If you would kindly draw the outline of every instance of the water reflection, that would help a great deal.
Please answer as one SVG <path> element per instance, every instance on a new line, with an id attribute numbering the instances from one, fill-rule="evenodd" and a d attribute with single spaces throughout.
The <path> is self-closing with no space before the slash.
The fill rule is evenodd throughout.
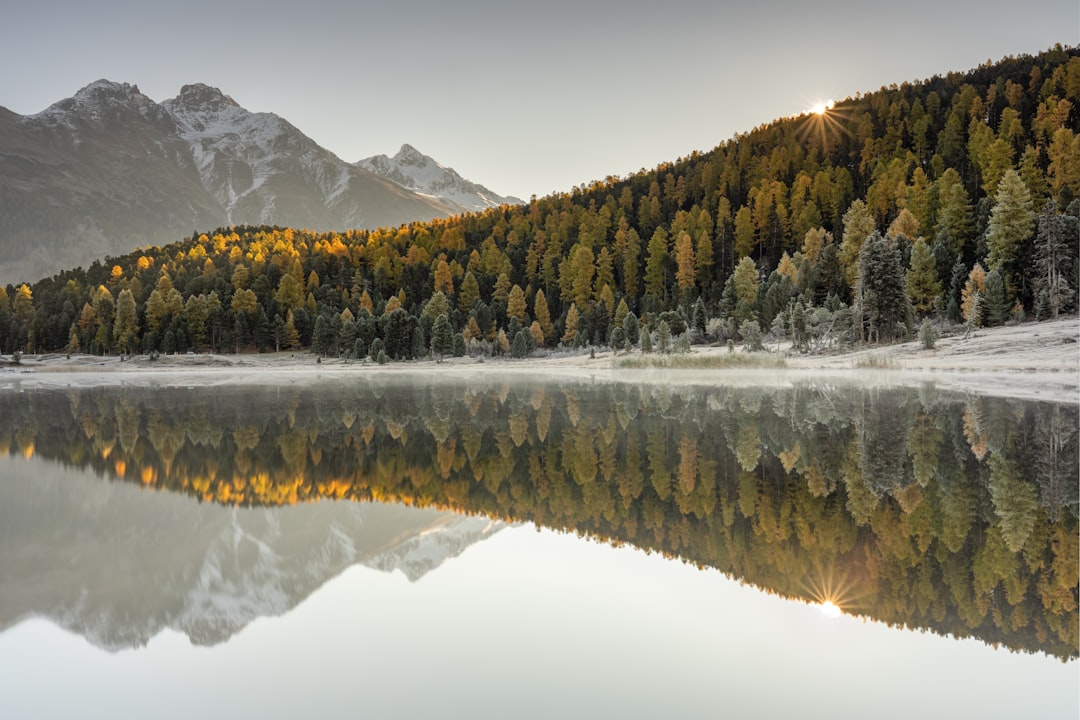
<path id="1" fill-rule="evenodd" d="M 0 396 L 0 452 L 55 459 L 125 481 L 229 506 L 280 506 L 323 499 L 398 502 L 572 531 L 680 558 L 779 594 L 902 625 L 1070 659 L 1078 655 L 1077 407 L 938 394 L 934 389 L 864 389 L 809 383 L 786 389 L 658 386 L 577 382 L 472 382 L 393 380 L 286 387 L 31 390 Z"/>
<path id="2" fill-rule="evenodd" d="M 131 485 L 100 480 L 40 463 L 0 458 L 0 631 L 27 617 L 40 614 L 109 651 L 145 645 L 166 627 L 182 633 L 197 645 L 219 645 L 258 617 L 277 616 L 291 610 L 330 579 L 356 564 L 387 572 L 399 571 L 413 582 L 504 526 L 485 518 L 379 503 L 322 503 L 286 508 L 235 508 L 203 503 L 169 493 L 148 494 Z"/>

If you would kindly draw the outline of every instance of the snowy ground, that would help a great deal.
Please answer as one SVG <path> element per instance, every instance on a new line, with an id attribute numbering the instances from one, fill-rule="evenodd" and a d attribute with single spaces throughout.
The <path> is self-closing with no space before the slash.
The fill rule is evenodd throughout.
<path id="1" fill-rule="evenodd" d="M 437 373 L 455 377 L 486 375 L 571 377 L 656 382 L 786 385 L 803 378 L 825 378 L 839 382 L 921 384 L 931 381 L 940 387 L 987 394 L 1080 403 L 1080 318 L 1074 316 L 1054 321 L 978 330 L 969 337 L 959 334 L 941 338 L 933 350 L 924 350 L 918 341 L 831 354 L 813 355 L 790 354 L 783 345 L 777 352 L 785 357 L 786 368 L 663 369 L 634 370 L 616 367 L 613 353 L 550 353 L 524 360 L 457 358 L 438 364 L 432 361 L 379 364 L 331 359 L 320 362 L 310 353 L 276 353 L 253 355 L 166 355 L 153 362 L 145 355 L 132 358 L 52 355 L 25 356 L 17 366 L 0 356 L 0 389 L 15 386 L 76 386 L 153 383 L 182 384 L 216 384 L 314 381 L 324 377 L 374 373 Z M 727 347 L 694 347 L 693 356 L 728 355 Z"/>

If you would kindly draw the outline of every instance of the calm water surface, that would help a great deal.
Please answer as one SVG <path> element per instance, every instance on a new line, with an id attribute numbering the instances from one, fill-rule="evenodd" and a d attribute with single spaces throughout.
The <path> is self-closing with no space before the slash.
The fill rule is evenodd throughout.
<path id="1" fill-rule="evenodd" d="M 508 380 L 456 381 L 382 376 L 375 380 L 271 386 L 46 389 L 14 383 L 0 390 L 0 711 L 2 717 L 538 717 L 1078 717 L 1078 652 L 1077 408 L 896 388 L 857 388 L 819 381 L 778 389 Z"/>

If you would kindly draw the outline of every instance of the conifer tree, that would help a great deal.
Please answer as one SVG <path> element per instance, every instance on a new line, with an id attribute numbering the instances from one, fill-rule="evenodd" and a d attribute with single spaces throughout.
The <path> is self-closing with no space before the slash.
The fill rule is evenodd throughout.
<path id="1" fill-rule="evenodd" d="M 671 352 L 671 328 L 665 320 L 660 320 L 657 326 L 657 336 L 656 347 L 657 351 L 663 354 L 667 354 Z"/>
<path id="2" fill-rule="evenodd" d="M 961 294 L 961 311 L 963 320 L 971 327 L 981 327 L 983 322 L 982 313 L 982 301 L 986 286 L 986 274 L 981 264 L 976 263 L 970 272 Z"/>
<path id="3" fill-rule="evenodd" d="M 665 265 L 668 258 L 668 236 L 664 228 L 658 228 L 653 234 L 648 246 L 644 277 L 644 288 L 646 295 L 650 295 L 658 299 L 663 299 L 666 291 L 666 270 Z"/>
<path id="4" fill-rule="evenodd" d="M 569 346 L 573 344 L 578 334 L 580 318 L 576 304 L 571 304 L 566 316 L 563 335 L 561 339 L 562 344 Z"/>
<path id="5" fill-rule="evenodd" d="M 854 289 L 859 269 L 860 254 L 867 237 L 876 230 L 876 222 L 864 203 L 861 199 L 856 199 L 849 207 L 843 218 L 843 225 L 844 229 L 840 249 L 840 260 L 848 285 Z"/>
<path id="6" fill-rule="evenodd" d="M 639 341 L 641 337 L 641 327 L 638 318 L 633 312 L 628 312 L 623 321 L 622 326 L 628 343 L 632 346 L 636 345 Z"/>
<path id="7" fill-rule="evenodd" d="M 951 241 L 954 254 L 961 255 L 966 245 L 972 240 L 974 233 L 973 213 L 970 199 L 957 172 L 950 167 L 935 184 L 941 205 L 938 215 L 938 226 L 946 230 Z"/>
<path id="8" fill-rule="evenodd" d="M 453 352 L 453 331 L 449 320 L 446 314 L 440 314 L 435 320 L 432 328 L 431 351 L 437 362 L 441 362 L 443 357 Z"/>
<path id="9" fill-rule="evenodd" d="M 631 227 L 626 234 L 626 245 L 623 256 L 623 288 L 625 297 L 638 298 L 638 291 L 640 252 L 640 239 L 635 229 Z"/>
<path id="10" fill-rule="evenodd" d="M 550 315 L 549 309 L 544 291 L 541 289 L 536 292 L 534 300 L 534 315 L 535 321 L 539 323 L 540 328 L 546 341 L 550 339 L 554 332 L 554 327 Z"/>
<path id="11" fill-rule="evenodd" d="M 640 335 L 641 351 L 646 354 L 652 352 L 653 348 L 651 335 L 651 331 L 648 324 L 642 324 L 640 330 Z"/>
<path id="12" fill-rule="evenodd" d="M 1001 268 L 995 268 L 987 274 L 985 284 L 985 294 L 983 298 L 984 322 L 985 326 L 997 326 L 1005 323 L 1009 318 L 1011 307 L 1007 297 L 1003 274 Z"/>
<path id="13" fill-rule="evenodd" d="M 935 302 L 941 294 L 941 286 L 937 273 L 935 260 L 925 240 L 920 237 L 915 242 L 912 247 L 910 268 L 906 277 L 906 284 L 908 297 L 915 312 L 923 314 L 930 312 L 934 307 Z"/>
<path id="14" fill-rule="evenodd" d="M 696 265 L 695 254 L 692 239 L 689 233 L 684 232 L 677 238 L 675 251 L 676 257 L 676 284 L 684 301 L 688 302 L 690 297 L 689 293 L 694 288 L 696 279 Z"/>
<path id="15" fill-rule="evenodd" d="M 295 323 L 293 311 L 289 310 L 287 314 L 284 327 L 283 344 L 287 349 L 294 350 L 300 348 L 300 338 Z"/>
<path id="16" fill-rule="evenodd" d="M 1045 307 L 1045 314 L 1056 319 L 1061 310 L 1069 306 L 1075 295 L 1075 289 L 1071 285 L 1074 258 L 1066 239 L 1065 225 L 1053 199 L 1048 199 L 1038 219 L 1038 228 L 1035 245 L 1034 269 L 1036 296 L 1036 308 Z"/>
<path id="17" fill-rule="evenodd" d="M 856 322 L 860 324 L 860 339 L 864 329 L 868 329 L 870 341 L 891 340 L 899 336 L 908 318 L 909 308 L 900 253 L 895 240 L 890 237 L 884 237 L 875 231 L 864 242 L 860 255 L 856 284 L 854 309 Z"/>
<path id="18" fill-rule="evenodd" d="M 508 317 L 516 318 L 520 323 L 524 323 L 526 314 L 526 304 L 524 292 L 517 284 L 514 284 L 509 293 L 507 300 L 507 313 Z"/>
<path id="19" fill-rule="evenodd" d="M 757 268 L 753 260 L 748 257 L 744 257 L 739 262 L 733 274 L 731 283 L 734 305 L 732 313 L 738 323 L 752 318 L 754 314 L 754 308 L 757 298 L 759 283 Z"/>
<path id="20" fill-rule="evenodd" d="M 713 241 L 710 233 L 707 229 L 703 229 L 698 232 L 695 248 L 695 269 L 697 282 L 703 293 L 707 292 L 712 280 L 712 270 L 714 263 Z"/>
<path id="21" fill-rule="evenodd" d="M 136 303 L 130 289 L 126 288 L 119 293 L 113 332 L 113 336 L 118 348 L 123 352 L 131 352 L 135 346 L 135 339 L 138 332 L 138 323 Z"/>
<path id="22" fill-rule="evenodd" d="M 449 265 L 444 256 L 440 256 L 436 264 L 434 272 L 434 290 L 448 295 L 452 295 L 454 291 L 453 278 Z"/>
<path id="23" fill-rule="evenodd" d="M 1030 194 L 1017 173 L 1011 169 L 1004 174 L 999 184 L 987 229 L 986 239 L 989 252 L 987 262 L 990 270 L 1000 269 L 1004 273 L 1011 274 L 1016 262 L 1018 250 L 1032 235 L 1034 218 Z"/>

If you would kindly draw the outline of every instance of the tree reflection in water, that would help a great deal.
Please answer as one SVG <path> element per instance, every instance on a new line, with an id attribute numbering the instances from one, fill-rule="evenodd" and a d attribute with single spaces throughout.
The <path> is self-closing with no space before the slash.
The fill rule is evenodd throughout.
<path id="1" fill-rule="evenodd" d="M 0 452 L 55 459 L 114 477 L 223 504 L 277 506 L 319 500 L 389 500 L 541 525 L 653 551 L 706 567 L 773 593 L 881 621 L 1070 659 L 1078 656 L 1077 407 L 940 394 L 931 387 L 859 389 L 811 382 L 785 389 L 644 385 L 625 383 L 379 379 L 280 387 L 31 390 L 0 395 Z"/>

